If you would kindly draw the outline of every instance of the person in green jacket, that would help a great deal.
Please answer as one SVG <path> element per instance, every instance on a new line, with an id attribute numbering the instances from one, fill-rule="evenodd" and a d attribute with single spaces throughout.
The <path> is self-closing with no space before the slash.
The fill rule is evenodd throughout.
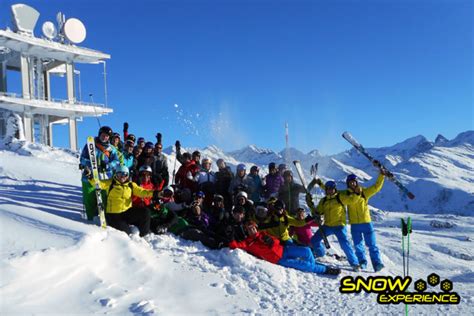
<path id="1" fill-rule="evenodd" d="M 324 186 L 326 196 L 321 199 L 317 207 L 314 206 L 311 195 L 307 194 L 306 199 L 307 203 L 311 210 L 313 216 L 318 216 L 322 215 L 324 218 L 324 224 L 322 228 L 326 236 L 334 234 L 337 238 L 340 245 L 354 271 L 359 271 L 360 267 L 358 259 L 353 250 L 348 239 L 346 225 L 346 213 L 345 206 L 350 203 L 356 200 L 356 196 L 340 195 L 336 188 L 336 183 L 333 181 L 327 181 Z M 325 255 L 325 248 L 322 242 L 323 238 L 320 227 L 311 239 L 312 246 L 317 257 L 321 257 Z"/>
<path id="2" fill-rule="evenodd" d="M 351 233 L 354 245 L 356 255 L 359 261 L 361 268 L 364 269 L 367 267 L 367 262 L 364 243 L 368 248 L 373 269 L 376 273 L 384 268 L 381 258 L 380 252 L 376 244 L 376 240 L 374 228 L 371 219 L 370 211 L 368 207 L 368 202 L 371 197 L 381 190 L 384 182 L 385 171 L 382 169 L 377 179 L 375 184 L 369 187 L 365 188 L 359 185 L 357 179 L 357 175 L 351 174 L 346 178 L 347 190 L 341 191 L 340 195 L 345 195 L 349 197 L 356 197 L 353 202 L 348 204 L 347 207 L 349 219 L 349 223 L 351 224 Z"/>

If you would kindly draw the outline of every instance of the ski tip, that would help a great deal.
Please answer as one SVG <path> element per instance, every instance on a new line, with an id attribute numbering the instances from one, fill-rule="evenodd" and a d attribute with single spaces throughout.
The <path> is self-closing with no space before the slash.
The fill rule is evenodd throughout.
<path id="1" fill-rule="evenodd" d="M 301 162 L 299 160 L 295 160 L 294 159 L 293 164 L 298 164 Z"/>

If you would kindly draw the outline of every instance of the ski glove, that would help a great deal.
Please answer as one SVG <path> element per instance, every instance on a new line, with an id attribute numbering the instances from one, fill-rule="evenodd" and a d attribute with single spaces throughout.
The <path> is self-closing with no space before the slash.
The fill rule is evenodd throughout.
<path id="1" fill-rule="evenodd" d="M 123 127 L 123 132 L 127 132 L 129 127 L 129 124 L 126 122 L 124 122 Z"/>
<path id="2" fill-rule="evenodd" d="M 270 247 L 272 247 L 274 243 L 274 242 L 273 238 L 269 237 L 271 236 L 265 235 L 262 239 L 264 243 Z"/>
<path id="3" fill-rule="evenodd" d="M 166 233 L 168 228 L 164 225 L 158 225 L 156 228 L 156 233 L 159 234 L 164 234 Z"/>
<path id="4" fill-rule="evenodd" d="M 86 178 L 91 179 L 93 178 L 92 173 L 89 167 L 87 165 L 84 169 L 83 174 Z"/>
<path id="5" fill-rule="evenodd" d="M 180 151 L 181 147 L 180 141 L 178 139 L 175 144 L 176 150 L 176 151 Z"/>

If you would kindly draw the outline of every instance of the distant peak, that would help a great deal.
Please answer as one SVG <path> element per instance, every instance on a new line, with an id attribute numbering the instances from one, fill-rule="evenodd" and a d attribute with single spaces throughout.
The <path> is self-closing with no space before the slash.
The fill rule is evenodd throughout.
<path id="1" fill-rule="evenodd" d="M 443 144 L 444 143 L 448 142 L 448 139 L 442 135 L 440 134 L 438 134 L 435 140 L 435 145 Z"/>

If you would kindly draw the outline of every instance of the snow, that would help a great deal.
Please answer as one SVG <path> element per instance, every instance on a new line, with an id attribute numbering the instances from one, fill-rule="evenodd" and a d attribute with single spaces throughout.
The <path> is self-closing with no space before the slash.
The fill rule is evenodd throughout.
<path id="1" fill-rule="evenodd" d="M 351 272 L 347 263 L 327 257 L 323 260 L 344 269 L 340 277 L 321 276 L 285 268 L 257 259 L 240 250 L 210 250 L 198 243 L 183 240 L 172 235 L 151 236 L 143 240 L 136 234 L 130 236 L 110 228 L 103 230 L 96 224 L 84 221 L 81 217 L 82 205 L 77 153 L 18 141 L 8 148 L 0 147 L 0 228 L 2 232 L 0 274 L 0 311 L 1 315 L 24 314 L 128 314 L 141 315 L 162 314 L 166 315 L 187 314 L 300 314 L 402 314 L 404 305 L 378 305 L 374 294 L 339 294 L 339 278 L 349 275 L 374 276 L 369 270 L 358 273 Z M 380 275 L 402 275 L 400 218 L 413 217 L 410 253 L 410 272 L 415 281 L 433 272 L 454 282 L 454 289 L 461 297 L 461 305 L 416 305 L 408 307 L 411 314 L 441 314 L 464 315 L 471 314 L 474 300 L 474 281 L 473 260 L 474 220 L 473 216 L 460 216 L 443 208 L 440 215 L 393 208 L 373 209 L 378 242 L 386 267 Z M 428 170 L 432 181 L 411 176 L 405 180 L 424 188 L 431 182 L 428 193 L 443 188 L 452 194 L 447 198 L 451 203 L 468 198 L 462 194 L 472 194 L 472 148 L 463 142 L 460 148 L 436 148 L 403 164 L 411 172 L 414 165 Z M 388 202 L 378 202 L 399 205 L 400 196 L 388 182 L 381 193 Z M 223 154 L 216 146 L 210 146 L 202 151 L 208 156 Z M 448 176 L 453 172 L 449 182 L 452 189 L 440 185 L 436 177 Z M 449 224 L 453 227 L 434 228 L 431 224 L 433 220 Z M 432 160 L 435 156 L 450 160 L 448 166 Z M 332 235 L 329 239 L 335 251 L 342 253 Z M 171 169 L 175 161 L 172 150 L 169 154 Z M 249 163 L 226 156 L 234 164 L 241 162 Z M 414 190 L 417 197 L 422 197 L 423 193 Z M 464 176 L 456 182 L 456 173 Z M 340 163 L 351 166 L 341 159 L 336 159 Z M 432 164 L 425 162 L 425 156 Z"/>

